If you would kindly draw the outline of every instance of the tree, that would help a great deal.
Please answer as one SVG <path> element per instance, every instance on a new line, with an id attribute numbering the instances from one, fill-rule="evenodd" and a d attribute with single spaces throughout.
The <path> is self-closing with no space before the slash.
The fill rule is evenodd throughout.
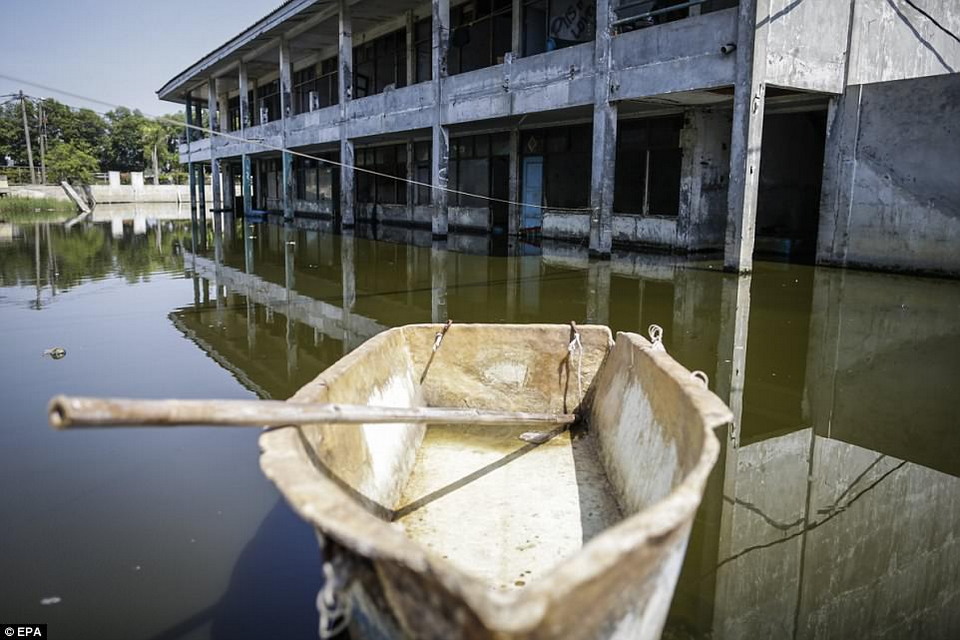
<path id="1" fill-rule="evenodd" d="M 137 110 L 132 111 L 124 107 L 119 107 L 106 114 L 108 134 L 101 159 L 103 168 L 107 170 L 132 171 L 142 171 L 145 166 L 143 148 L 143 128 L 148 120 Z"/>
<path id="2" fill-rule="evenodd" d="M 47 164 L 48 172 L 57 182 L 65 180 L 75 182 L 90 183 L 95 172 L 99 171 L 99 161 L 93 156 L 70 142 L 57 142 L 47 154 Z"/>

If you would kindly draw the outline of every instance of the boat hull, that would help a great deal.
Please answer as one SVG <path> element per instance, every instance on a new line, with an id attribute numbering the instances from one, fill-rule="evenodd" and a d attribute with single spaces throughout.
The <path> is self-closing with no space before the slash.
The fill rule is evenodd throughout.
<path id="1" fill-rule="evenodd" d="M 586 426 L 540 446 L 509 438 L 515 448 L 496 463 L 414 499 L 420 479 L 440 472 L 442 451 L 421 425 L 313 425 L 270 430 L 261 436 L 261 466 L 299 515 L 315 527 L 324 557 L 325 586 L 318 599 L 324 626 L 348 623 L 355 638 L 656 638 L 660 635 L 683 559 L 692 520 L 719 448 L 712 429 L 731 420 L 727 408 L 667 354 L 634 334 L 619 334 L 615 343 L 606 327 L 579 327 L 579 341 L 572 343 L 571 327 L 559 325 L 454 325 L 433 350 L 440 325 L 414 325 L 384 331 L 341 360 L 291 398 L 291 402 L 336 402 L 390 406 L 441 406 L 520 411 L 580 412 Z M 521 545 L 507 554 L 526 515 L 524 500 L 501 500 L 503 514 L 489 505 L 472 511 L 463 495 L 473 483 L 492 482 L 520 464 L 532 465 L 528 483 L 517 476 L 496 486 L 532 491 L 529 507 L 543 506 L 534 498 L 550 489 L 541 476 L 561 467 L 562 445 L 573 451 L 578 441 L 592 450 L 618 520 L 600 532 L 590 525 L 583 496 L 598 474 L 581 472 L 572 484 L 574 517 L 547 508 L 543 530 L 566 534 L 540 543 L 538 561 Z M 504 581 L 488 572 L 476 547 L 485 540 L 507 570 L 535 567 L 531 580 Z M 411 508 L 428 521 L 444 525 L 423 535 L 412 522 Z M 555 550 L 556 563 L 544 562 L 544 551 Z M 499 517 L 507 524 L 495 527 L 489 524 Z"/>

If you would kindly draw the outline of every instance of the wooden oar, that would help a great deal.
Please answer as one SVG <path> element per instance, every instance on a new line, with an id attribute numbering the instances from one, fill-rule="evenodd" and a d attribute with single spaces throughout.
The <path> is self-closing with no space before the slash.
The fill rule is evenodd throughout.
<path id="1" fill-rule="evenodd" d="M 303 403 L 263 400 L 144 400 L 57 396 L 51 399 L 48 410 L 51 425 L 58 429 L 94 427 L 141 426 L 267 426 L 324 423 L 358 424 L 391 423 L 551 425 L 568 425 L 576 421 L 576 415 L 569 414 L 533 413 L 426 407 L 400 408 L 339 404 Z"/>

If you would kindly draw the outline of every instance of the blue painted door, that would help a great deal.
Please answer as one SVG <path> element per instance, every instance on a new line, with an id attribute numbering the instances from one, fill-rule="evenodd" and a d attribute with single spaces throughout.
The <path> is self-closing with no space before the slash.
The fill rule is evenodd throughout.
<path id="1" fill-rule="evenodd" d="M 539 230 L 542 225 L 542 209 L 538 206 L 542 204 L 543 186 L 543 156 L 525 156 L 523 160 L 522 169 L 523 192 L 522 199 L 523 204 L 521 226 L 521 230 Z"/>

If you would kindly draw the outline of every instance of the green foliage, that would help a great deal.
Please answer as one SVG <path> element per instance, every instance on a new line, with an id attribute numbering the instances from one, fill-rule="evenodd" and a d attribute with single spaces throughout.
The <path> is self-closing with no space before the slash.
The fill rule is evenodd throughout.
<path id="1" fill-rule="evenodd" d="M 183 114 L 171 114 L 155 121 L 146 117 L 138 111 L 120 107 L 101 116 L 90 109 L 74 109 L 53 99 L 43 99 L 43 107 L 48 149 L 47 157 L 48 177 L 53 175 L 50 170 L 51 156 L 55 156 L 59 176 L 68 175 L 73 179 L 90 179 L 91 174 L 113 170 L 125 172 L 152 169 L 152 158 L 155 147 L 162 181 L 178 183 L 185 179 L 179 165 L 178 150 L 179 139 L 183 134 Z M 20 101 L 16 98 L 0 106 L 0 166 L 5 157 L 10 157 L 17 166 L 28 165 Z M 40 127 L 38 102 L 28 98 L 26 105 L 28 125 L 31 131 L 35 166 L 39 169 L 39 143 Z M 69 150 L 83 155 L 70 161 L 64 155 Z M 96 166 L 91 166 L 90 157 L 96 161 Z"/>
<path id="2" fill-rule="evenodd" d="M 77 183 L 90 183 L 100 166 L 98 160 L 82 148 L 68 142 L 58 142 L 47 154 L 47 168 L 48 174 L 54 181 L 59 182 L 64 180 Z"/>

